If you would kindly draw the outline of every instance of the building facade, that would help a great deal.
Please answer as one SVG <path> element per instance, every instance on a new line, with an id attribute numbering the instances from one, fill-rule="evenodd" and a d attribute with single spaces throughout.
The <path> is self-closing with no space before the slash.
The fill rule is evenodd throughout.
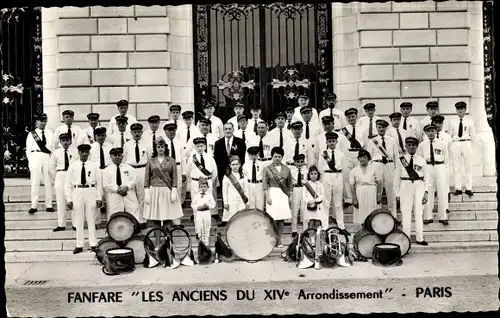
<path id="1" fill-rule="evenodd" d="M 481 153 L 483 160 L 477 160 L 473 173 L 478 176 L 495 176 L 495 145 L 492 130 L 488 123 L 485 109 L 483 11 L 482 3 L 475 1 L 416 2 L 414 3 L 395 2 L 377 3 L 332 3 L 324 12 L 312 11 L 310 24 L 313 31 L 295 31 L 290 15 L 300 13 L 295 4 L 269 7 L 269 18 L 256 6 L 237 5 L 175 6 L 87 7 L 42 8 L 43 110 L 49 117 L 49 129 L 60 124 L 62 110 L 74 109 L 76 123 L 85 126 L 88 112 L 99 112 L 104 123 L 117 113 L 115 102 L 123 98 L 130 101 L 130 112 L 143 124 L 151 114 L 159 114 L 164 121 L 168 115 L 168 105 L 179 104 L 185 110 L 199 111 L 201 99 L 211 98 L 220 104 L 220 112 L 229 113 L 234 89 L 243 95 L 243 101 L 253 100 L 274 111 L 277 105 L 273 89 L 278 88 L 280 101 L 293 102 L 293 95 L 304 87 L 318 106 L 322 102 L 322 93 L 335 92 L 340 110 L 355 107 L 362 111 L 362 104 L 374 102 L 381 117 L 398 110 L 402 100 L 414 103 L 413 112 L 417 117 L 426 115 L 425 103 L 438 99 L 442 115 L 453 115 L 455 101 L 464 100 L 468 105 L 468 112 L 475 122 L 479 137 L 474 146 L 476 153 Z M 257 36 L 242 33 L 239 22 L 224 22 L 220 16 L 235 18 L 241 14 L 245 28 L 254 23 L 252 10 L 258 10 L 260 23 L 268 23 L 259 30 L 263 35 L 255 43 L 265 47 L 265 34 L 274 32 L 272 13 L 290 25 L 289 39 L 278 45 L 285 51 L 298 51 L 291 45 L 303 38 L 307 49 L 316 44 L 319 48 L 313 67 L 315 75 L 300 71 L 298 75 L 287 78 L 274 74 L 266 77 L 262 68 L 252 74 L 243 74 L 238 80 L 237 71 L 249 70 L 248 38 Z M 232 51 L 241 50 L 238 58 L 245 61 L 229 62 L 223 73 L 215 71 L 221 65 L 213 48 L 207 50 L 206 45 L 213 47 L 215 39 L 220 39 L 219 48 L 236 43 Z M 295 62 L 290 63 L 278 53 L 276 63 L 271 54 L 265 68 L 277 67 L 280 71 L 297 68 Z M 254 51 L 264 60 L 268 51 L 260 47 Z M 214 14 L 229 27 L 216 25 Z M 310 34 L 317 37 L 315 42 L 307 42 Z M 292 86 L 281 85 L 292 80 Z M 304 8 L 306 12 L 319 8 Z"/>

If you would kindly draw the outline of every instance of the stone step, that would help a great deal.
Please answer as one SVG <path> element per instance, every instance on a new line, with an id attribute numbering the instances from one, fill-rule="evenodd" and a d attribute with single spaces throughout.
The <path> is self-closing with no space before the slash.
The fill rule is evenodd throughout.
<path id="1" fill-rule="evenodd" d="M 57 219 L 57 213 L 51 212 L 40 211 L 32 215 L 25 213 L 19 213 L 25 211 L 17 211 L 13 212 L 7 212 L 4 214 L 6 222 L 13 221 L 27 221 L 35 223 L 44 220 L 52 220 L 54 223 Z M 448 214 L 448 218 L 450 221 L 455 220 L 498 220 L 498 211 L 454 211 Z M 344 222 L 349 223 L 353 223 L 353 213 L 351 208 L 344 211 Z M 185 215 L 181 219 L 182 224 L 189 223 L 191 212 L 186 210 L 184 210 Z M 436 221 L 438 218 L 438 213 L 434 211 L 433 216 Z M 106 222 L 106 220 L 103 216 L 102 222 Z M 398 217 L 401 217 L 401 213 L 398 213 Z M 11 229 L 11 227 L 7 226 L 7 230 Z"/>
<path id="2" fill-rule="evenodd" d="M 471 202 L 453 202 L 449 203 L 449 207 L 450 211 L 467 211 L 490 210 L 497 210 L 497 203 L 496 199 L 491 201 Z M 23 212 L 27 212 L 31 208 L 31 204 L 27 202 L 21 203 L 5 203 L 5 210 L 9 212 L 17 212 L 15 211 Z M 37 209 L 41 212 L 45 210 L 45 206 L 43 202 L 39 202 Z M 190 211 L 192 210 L 189 206 L 183 209 L 186 211 Z M 220 200 L 217 205 L 220 209 L 222 206 Z M 55 203 L 53 206 L 55 210 L 56 208 Z M 435 202 L 435 207 L 437 207 L 437 202 Z"/>

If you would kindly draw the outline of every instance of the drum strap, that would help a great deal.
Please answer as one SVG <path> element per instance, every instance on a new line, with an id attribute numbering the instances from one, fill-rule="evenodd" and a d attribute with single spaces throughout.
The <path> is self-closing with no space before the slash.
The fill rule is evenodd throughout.
<path id="1" fill-rule="evenodd" d="M 339 171 L 335 168 L 335 164 L 329 159 L 327 151 L 325 150 L 323 153 L 323 157 L 326 162 L 328 165 L 331 171 L 335 172 Z"/>
<path id="2" fill-rule="evenodd" d="M 362 148 L 361 144 L 356 140 L 355 136 L 348 132 L 350 131 L 346 130 L 348 129 L 344 127 L 343 129 L 342 127 L 342 131 L 346 137 L 350 142 L 352 146 L 350 147 L 358 149 Z"/>
<path id="3" fill-rule="evenodd" d="M 309 182 L 308 181 L 305 185 L 305 187 L 314 199 L 318 198 L 317 197 L 317 195 L 313 188 L 311 186 Z"/>
<path id="4" fill-rule="evenodd" d="M 150 161 L 152 166 L 153 166 L 152 168 L 157 170 L 160 177 L 167 185 L 167 186 L 171 191 L 172 189 L 172 180 L 169 182 L 167 177 L 164 173 L 163 169 L 156 163 L 157 158 L 152 158 L 154 159 Z M 176 167 L 172 168 L 175 169 L 176 169 Z"/>
<path id="5" fill-rule="evenodd" d="M 195 154 L 193 154 L 193 162 L 200 171 L 201 172 L 207 177 L 209 178 L 211 174 L 207 169 L 203 167 L 197 159 Z"/>
<path id="6" fill-rule="evenodd" d="M 32 131 L 32 136 L 36 143 L 40 149 L 40 151 L 47 154 L 51 154 L 51 152 L 42 141 L 38 135 L 35 131 Z"/>
<path id="7" fill-rule="evenodd" d="M 384 157 L 389 158 L 389 156 L 386 151 L 380 144 L 377 140 L 373 139 L 371 139 L 376 146 L 380 151 Z"/>
<path id="8" fill-rule="evenodd" d="M 280 187 L 283 192 L 288 196 L 289 196 L 286 185 L 285 186 L 283 178 L 278 175 L 272 171 L 274 169 L 271 165 L 268 167 L 270 172 L 272 173 L 273 177 Z"/>
<path id="9" fill-rule="evenodd" d="M 238 181 L 230 171 L 227 175 L 226 173 L 226 175 L 230 181 L 241 197 L 244 203 L 246 204 L 249 200 L 247 196 L 245 195 L 243 190 L 239 182 Z"/>
<path id="10" fill-rule="evenodd" d="M 402 156 L 401 155 L 400 160 L 403 166 L 406 170 L 410 178 L 416 180 L 420 179 L 420 177 L 416 171 L 410 166 L 408 162 L 404 156 Z"/>

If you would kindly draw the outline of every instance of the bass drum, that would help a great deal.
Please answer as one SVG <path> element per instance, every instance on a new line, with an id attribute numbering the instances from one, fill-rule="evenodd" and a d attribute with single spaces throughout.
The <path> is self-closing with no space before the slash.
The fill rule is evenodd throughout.
<path id="1" fill-rule="evenodd" d="M 113 239 L 118 242 L 125 242 L 131 238 L 134 234 L 139 234 L 140 230 L 140 226 L 138 221 L 136 220 L 134 216 L 129 213 L 125 212 L 119 212 L 113 214 L 110 218 L 107 224 L 107 234 Z"/>
<path id="2" fill-rule="evenodd" d="M 125 247 L 132 249 L 134 253 L 135 264 L 141 264 L 143 263 L 146 256 L 146 252 L 144 242 L 146 236 L 142 234 L 138 235 L 135 235 L 127 241 Z M 149 246 L 153 246 L 153 242 L 150 242 Z"/>
<path id="3" fill-rule="evenodd" d="M 120 245 L 113 240 L 113 239 L 109 237 L 106 237 L 101 240 L 98 243 L 96 247 L 96 258 L 102 265 L 106 265 L 106 252 L 107 250 L 120 247 Z"/>
<path id="4" fill-rule="evenodd" d="M 372 258 L 374 246 L 378 244 L 382 243 L 382 239 L 375 233 L 372 232 L 365 229 L 362 229 L 355 233 L 353 240 L 353 245 L 355 250 L 363 257 L 368 259 Z"/>
<path id="5" fill-rule="evenodd" d="M 232 249 L 235 255 L 240 258 L 247 261 L 257 261 L 269 255 L 273 250 L 276 244 L 278 230 L 274 221 L 269 214 L 257 209 L 246 209 L 237 212 L 228 222 L 226 232 L 226 238 L 230 249 Z"/>
<path id="6" fill-rule="evenodd" d="M 371 213 L 367 216 L 364 222 L 364 228 L 367 230 L 375 233 L 382 236 L 389 234 L 395 227 L 395 221 L 392 215 L 389 210 L 383 209 L 376 209 Z"/>
<path id="7" fill-rule="evenodd" d="M 406 255 L 409 251 L 411 248 L 411 241 L 409 237 L 401 230 L 399 229 L 394 229 L 385 239 L 385 243 L 389 243 L 394 244 L 400 246 L 402 257 Z"/>

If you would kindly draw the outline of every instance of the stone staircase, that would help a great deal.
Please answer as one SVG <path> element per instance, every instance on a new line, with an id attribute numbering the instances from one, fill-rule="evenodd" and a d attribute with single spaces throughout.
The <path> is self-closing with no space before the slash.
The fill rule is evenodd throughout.
<path id="1" fill-rule="evenodd" d="M 61 232 L 51 232 L 57 222 L 57 212 L 45 212 L 43 189 L 41 189 L 40 201 L 37 214 L 28 215 L 30 193 L 28 179 L 7 179 L 4 194 L 5 210 L 5 262 L 12 262 L 95 261 L 94 254 L 85 252 L 77 255 L 71 254 L 76 244 L 76 232 L 72 231 L 70 222 L 65 226 L 68 230 Z M 424 247 L 413 244 L 411 250 L 413 252 L 497 251 L 498 245 L 497 222 L 498 224 L 496 177 L 490 178 L 485 177 L 475 179 L 474 195 L 471 199 L 465 195 L 452 197 L 450 205 L 449 225 L 445 226 L 437 222 L 437 212 L 434 213 L 435 222 L 424 226 L 424 236 L 430 246 Z M 192 208 L 185 208 L 182 222 L 189 233 L 194 244 L 195 240 L 194 225 L 190 219 Z M 344 211 L 347 230 L 353 234 L 360 228 L 352 223 L 353 219 L 352 207 Z M 285 248 L 291 241 L 291 226 L 285 226 L 283 241 Z M 218 228 L 215 220 L 212 224 L 212 235 L 220 231 L 224 236 L 225 228 Z M 106 236 L 104 229 L 97 230 L 99 240 Z M 186 237 L 178 237 L 179 243 L 186 243 Z M 285 249 L 277 249 L 272 253 L 277 255 Z M 185 204 L 189 207 L 189 198 Z M 104 225 L 106 221 L 103 217 L 102 224 Z M 221 206 L 220 198 L 217 205 Z M 214 242 L 212 237 L 211 247 Z"/>

